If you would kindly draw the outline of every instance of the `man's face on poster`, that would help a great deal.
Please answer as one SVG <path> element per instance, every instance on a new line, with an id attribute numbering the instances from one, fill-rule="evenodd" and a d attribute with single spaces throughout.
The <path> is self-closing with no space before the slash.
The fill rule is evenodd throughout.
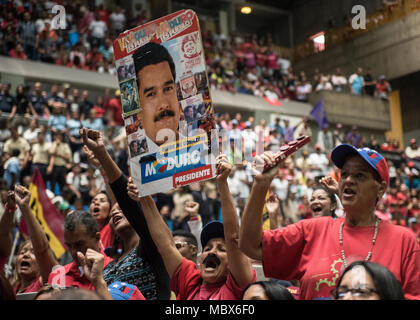
<path id="1" fill-rule="evenodd" d="M 194 116 L 194 112 L 192 107 L 191 107 L 187 109 L 187 112 L 186 117 L 190 119 L 192 119 Z"/>
<path id="2" fill-rule="evenodd" d="M 138 151 L 138 147 L 137 142 L 132 142 L 131 145 L 131 150 L 133 154 L 136 154 Z"/>
<path id="3" fill-rule="evenodd" d="M 119 71 L 120 80 L 121 79 L 125 79 L 126 75 L 126 71 L 124 67 L 121 67 Z"/>
<path id="4" fill-rule="evenodd" d="M 184 45 L 184 52 L 186 57 L 193 57 L 197 55 L 197 47 L 194 41 L 190 40 L 191 41 L 187 41 Z"/>
<path id="5" fill-rule="evenodd" d="M 192 81 L 188 81 L 184 82 L 183 88 L 184 92 L 190 93 L 193 90 L 194 84 Z"/>
<path id="6" fill-rule="evenodd" d="M 157 140 L 159 131 L 163 129 L 170 129 L 175 134 L 177 133 L 180 117 L 179 106 L 176 91 L 175 80 L 172 75 L 168 61 L 166 61 L 155 64 L 146 66 L 138 72 L 139 86 L 139 94 L 141 110 L 139 114 L 139 118 L 141 125 L 145 131 L 147 136 L 158 145 L 163 143 L 163 138 Z M 160 135 L 164 132 L 168 132 L 163 130 Z"/>

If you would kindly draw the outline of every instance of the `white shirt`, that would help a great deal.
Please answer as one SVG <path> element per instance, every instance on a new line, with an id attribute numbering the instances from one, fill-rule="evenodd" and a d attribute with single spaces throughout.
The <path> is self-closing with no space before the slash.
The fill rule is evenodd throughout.
<path id="1" fill-rule="evenodd" d="M 312 169 L 310 173 L 314 176 L 325 175 L 328 173 L 328 163 L 329 163 L 328 159 L 325 154 L 321 153 L 320 154 L 316 153 L 311 153 L 308 159 L 308 164 L 321 168 L 319 169 Z"/>
<path id="2" fill-rule="evenodd" d="M 296 90 L 297 94 L 297 98 L 302 100 L 308 98 L 308 94 L 310 93 L 312 89 L 312 85 L 308 83 L 304 85 L 301 85 L 297 86 Z"/>
<path id="3" fill-rule="evenodd" d="M 109 18 L 111 25 L 114 30 L 121 30 L 126 20 L 126 19 L 125 15 L 121 12 L 122 13 L 112 13 Z"/>
<path id="4" fill-rule="evenodd" d="M 106 33 L 107 27 L 104 21 L 95 21 L 95 20 L 90 23 L 89 28 L 92 32 L 92 36 L 96 38 L 104 38 Z"/>
<path id="5" fill-rule="evenodd" d="M 285 179 L 274 178 L 271 183 L 271 187 L 278 197 L 279 199 L 284 201 L 286 199 L 288 187 L 288 181 Z"/>

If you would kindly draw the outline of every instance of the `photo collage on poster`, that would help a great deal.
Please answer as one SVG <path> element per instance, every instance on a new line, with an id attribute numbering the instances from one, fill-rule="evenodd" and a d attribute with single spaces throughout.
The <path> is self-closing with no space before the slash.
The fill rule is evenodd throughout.
<path id="1" fill-rule="evenodd" d="M 121 100 L 129 153 L 129 162 L 132 176 L 142 195 L 168 191 L 176 187 L 215 177 L 215 166 L 210 156 L 217 154 L 217 137 L 211 136 L 211 130 L 216 128 L 211 100 L 198 18 L 193 10 L 182 10 L 124 32 L 114 41 L 114 52 L 121 95 Z"/>

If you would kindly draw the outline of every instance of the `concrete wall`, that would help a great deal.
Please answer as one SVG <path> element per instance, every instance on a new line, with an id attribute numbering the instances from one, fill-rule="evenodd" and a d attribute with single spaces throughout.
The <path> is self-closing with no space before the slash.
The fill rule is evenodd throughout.
<path id="1" fill-rule="evenodd" d="M 408 145 L 408 141 L 412 138 L 416 138 L 418 142 L 420 140 L 420 71 L 397 79 L 391 82 L 393 89 L 401 91 L 400 92 L 401 111 L 404 133 L 404 145 Z"/>
<path id="2" fill-rule="evenodd" d="M 73 69 L 49 64 L 30 61 L 24 61 L 0 56 L 0 82 L 12 82 L 12 88 L 11 92 L 14 93 L 17 85 L 23 83 L 31 85 L 38 80 L 43 83 L 43 90 L 48 90 L 52 84 L 56 84 L 69 83 L 72 88 L 87 89 L 91 100 L 94 101 L 98 95 L 103 95 L 106 88 L 111 89 L 111 93 L 118 88 L 117 76 L 88 71 Z M 270 105 L 262 98 L 250 95 L 226 92 L 217 90 L 212 90 L 211 95 L 215 111 L 219 113 L 228 112 L 232 113 L 241 112 L 246 116 L 263 117 L 267 114 L 282 114 L 297 117 L 301 117 L 308 114 L 312 108 L 311 104 L 291 101 L 283 101 L 282 107 Z"/>
<path id="3" fill-rule="evenodd" d="M 371 32 L 364 34 L 359 37 L 340 46 L 334 47 L 300 61 L 296 61 L 294 65 L 296 70 L 304 70 L 310 75 L 316 67 L 325 73 L 331 73 L 335 71 L 335 68 L 340 67 L 344 73 L 349 75 L 355 71 L 358 66 L 366 68 L 370 66 L 376 77 L 383 73 L 390 79 L 396 78 L 407 75 L 420 70 L 420 61 L 419 57 L 420 47 L 420 12 L 410 14 L 404 19 L 398 20 L 385 25 Z"/>
<path id="4" fill-rule="evenodd" d="M 367 96 L 362 96 L 346 93 L 340 93 L 332 91 L 322 91 L 319 93 L 313 93 L 310 97 L 310 102 L 313 106 L 322 99 L 324 103 L 324 108 L 329 122 L 336 123 L 340 122 L 344 125 L 350 126 L 355 125 L 359 127 L 372 130 L 387 131 L 391 129 L 389 106 L 388 102 Z"/>
<path id="5" fill-rule="evenodd" d="M 341 26 L 348 22 L 347 17 L 352 16 L 351 10 L 354 5 L 363 5 L 366 9 L 367 16 L 368 15 L 382 8 L 382 0 L 314 0 L 310 1 L 298 0 L 294 0 L 292 5 L 293 21 L 294 43 L 297 44 L 301 43 L 308 39 L 310 36 L 319 32 L 324 31 L 328 28 L 329 22 L 332 22 L 336 27 Z"/>

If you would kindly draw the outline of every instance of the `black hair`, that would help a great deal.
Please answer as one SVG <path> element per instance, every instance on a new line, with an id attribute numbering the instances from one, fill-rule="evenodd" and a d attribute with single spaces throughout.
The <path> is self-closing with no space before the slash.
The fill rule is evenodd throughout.
<path id="1" fill-rule="evenodd" d="M 246 286 L 242 292 L 242 295 L 241 300 L 243 300 L 244 294 L 247 290 L 249 288 L 254 285 L 260 285 L 264 290 L 269 300 L 296 300 L 286 287 L 274 281 L 269 280 L 267 281 L 259 281 L 251 283 Z"/>
<path id="2" fill-rule="evenodd" d="M 181 236 L 185 238 L 188 243 L 197 247 L 198 247 L 198 242 L 196 238 L 192 233 L 182 229 L 178 229 L 172 232 L 172 236 Z"/>
<path id="3" fill-rule="evenodd" d="M 377 293 L 381 300 L 405 300 L 403 290 L 400 282 L 396 278 L 392 272 L 386 267 L 376 263 L 364 261 L 356 261 L 352 263 L 345 269 L 340 278 L 337 285 L 337 289 L 339 287 L 343 278 L 346 273 L 352 269 L 357 266 L 362 266 L 368 272 L 371 277 L 376 288 Z"/>
<path id="4" fill-rule="evenodd" d="M 137 86 L 141 86 L 140 85 L 138 74 L 143 68 L 149 65 L 154 65 L 166 61 L 168 62 L 174 81 L 174 83 L 176 78 L 175 65 L 173 60 L 167 49 L 163 46 L 159 44 L 153 42 L 149 42 L 136 50 L 132 56 L 136 73 Z"/>
<path id="5" fill-rule="evenodd" d="M 67 231 L 73 232 L 76 228 L 81 226 L 85 226 L 87 234 L 94 238 L 99 231 L 99 227 L 96 221 L 93 216 L 89 213 L 81 210 L 77 210 L 67 215 L 64 221 L 64 230 Z"/>

